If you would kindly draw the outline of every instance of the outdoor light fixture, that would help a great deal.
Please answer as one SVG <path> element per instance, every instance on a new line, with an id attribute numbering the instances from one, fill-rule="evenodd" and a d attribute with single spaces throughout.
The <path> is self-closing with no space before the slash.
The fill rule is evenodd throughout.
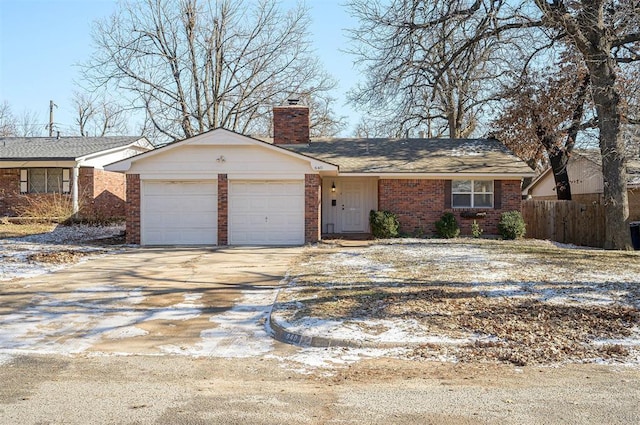
<path id="1" fill-rule="evenodd" d="M 333 192 L 337 191 L 336 190 L 335 182 L 332 182 L 331 191 Z"/>

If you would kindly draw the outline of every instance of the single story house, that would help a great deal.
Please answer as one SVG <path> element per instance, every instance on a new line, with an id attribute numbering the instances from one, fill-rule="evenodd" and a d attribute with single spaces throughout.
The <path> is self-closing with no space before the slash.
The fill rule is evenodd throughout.
<path id="1" fill-rule="evenodd" d="M 369 210 L 387 210 L 398 214 L 403 232 L 431 234 L 436 230 L 434 224 L 446 210 L 453 212 L 460 220 L 463 233 L 469 233 L 474 216 L 487 234 L 496 233 L 499 216 L 504 211 L 521 210 L 521 179 L 534 174 L 531 169 L 496 140 L 358 139 L 309 139 L 309 109 L 301 104 L 274 107 L 274 138 L 270 142 L 222 129 L 216 129 L 109 165 L 105 169 L 127 173 L 127 242 L 145 245 L 294 245 L 318 241 L 322 234 L 369 233 Z"/>
<path id="2" fill-rule="evenodd" d="M 599 149 L 582 149 L 573 151 L 568 162 L 567 169 L 573 200 L 585 203 L 603 203 L 603 180 L 601 154 Z M 627 159 L 627 168 L 628 180 L 627 184 L 630 215 L 630 221 L 640 221 L 640 157 Z M 524 197 L 541 200 L 557 200 L 555 182 L 552 170 L 548 168 L 532 181 L 523 191 Z"/>
<path id="3" fill-rule="evenodd" d="M 154 149 L 152 144 L 145 137 L 0 137 L 0 216 L 15 216 L 33 200 L 52 196 L 52 194 L 61 194 L 69 199 L 75 211 L 86 217 L 98 217 L 102 218 L 125 217 L 125 179 L 122 174 L 104 170 L 104 165 Z"/>

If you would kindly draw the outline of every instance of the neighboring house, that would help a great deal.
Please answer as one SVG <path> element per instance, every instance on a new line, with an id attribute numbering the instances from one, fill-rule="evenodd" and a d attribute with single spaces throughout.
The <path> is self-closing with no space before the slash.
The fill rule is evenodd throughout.
<path id="1" fill-rule="evenodd" d="M 586 149 L 584 150 L 573 150 L 567 166 L 567 171 L 571 187 L 572 200 L 587 203 L 603 203 L 603 180 L 601 156 L 599 149 Z M 640 221 L 640 158 L 629 158 L 627 164 L 628 184 L 627 182 L 630 216 L 630 221 Z M 550 167 L 542 173 L 528 186 L 523 190 L 523 195 L 534 199 L 545 200 L 556 200 L 555 181 Z"/>
<path id="2" fill-rule="evenodd" d="M 145 138 L 139 137 L 0 137 L 0 216 L 14 216 L 35 199 L 40 199 L 56 194 L 61 194 L 68 198 L 81 216 L 106 218 L 115 217 L 124 217 L 125 211 L 124 199 L 126 194 L 125 179 L 122 174 L 103 170 L 104 165 L 153 149 L 153 145 Z"/>
<path id="3" fill-rule="evenodd" d="M 522 177 L 533 176 L 532 170 L 496 140 L 358 139 L 309 139 L 309 109 L 303 106 L 290 105 L 274 108 L 274 141 L 270 143 L 222 129 L 216 129 L 107 166 L 108 170 L 123 172 L 127 174 L 127 242 L 145 245 L 185 244 L 236 245 L 294 245 L 318 241 L 323 234 L 369 233 L 369 210 L 387 210 L 398 214 L 403 231 L 409 233 L 433 234 L 435 221 L 446 211 L 452 211 L 458 218 L 464 233 L 469 234 L 474 215 L 487 234 L 496 234 L 499 216 L 503 211 L 520 210 Z"/>

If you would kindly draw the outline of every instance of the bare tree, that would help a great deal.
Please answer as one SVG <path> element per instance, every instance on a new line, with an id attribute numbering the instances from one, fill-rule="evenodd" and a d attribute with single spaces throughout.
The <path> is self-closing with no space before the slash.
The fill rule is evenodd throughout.
<path id="1" fill-rule="evenodd" d="M 125 110 L 123 106 L 119 105 L 113 101 L 109 101 L 105 97 L 93 96 L 83 92 L 75 92 L 72 99 L 72 103 L 77 112 L 76 122 L 78 130 L 81 136 L 86 136 L 101 137 L 109 135 L 122 135 L 127 133 L 127 127 L 125 117 Z"/>
<path id="2" fill-rule="evenodd" d="M 529 52 L 529 60 L 525 61 L 525 67 L 539 61 L 546 45 L 553 46 L 559 39 L 575 48 L 588 69 L 592 98 L 595 106 L 604 181 L 605 216 L 607 233 L 606 248 L 631 249 L 628 221 L 629 216 L 627 190 L 625 146 L 622 136 L 623 105 L 619 87 L 616 82 L 624 65 L 640 60 L 640 3 L 634 0 L 592 0 L 572 1 L 558 0 L 510 1 L 478 0 L 393 0 L 390 7 L 402 6 L 422 13 L 419 20 L 412 15 L 385 23 L 398 30 L 404 28 L 423 32 L 425 43 L 438 44 L 432 40 L 441 39 L 440 28 L 442 23 L 452 19 L 461 19 L 465 24 L 464 36 L 455 40 L 443 60 L 432 54 L 423 60 L 436 61 L 433 65 L 438 71 L 433 77 L 433 83 L 445 78 L 446 72 L 456 67 L 457 61 L 484 45 L 489 40 L 495 43 L 515 38 L 520 41 L 521 48 Z M 524 68 L 518 62 L 510 64 L 513 74 L 520 74 Z M 434 3 L 443 4 L 433 8 Z"/>
<path id="3" fill-rule="evenodd" d="M 17 121 L 14 115 L 8 102 L 5 99 L 0 105 L 0 136 L 2 137 L 15 136 L 17 132 Z"/>
<path id="4" fill-rule="evenodd" d="M 442 69 L 441 64 L 445 62 L 457 45 L 469 36 L 469 31 L 476 23 L 470 24 L 465 17 L 448 13 L 451 1 L 420 2 L 413 0 L 396 0 L 386 6 L 379 1 L 354 0 L 347 4 L 353 14 L 360 19 L 360 27 L 349 32 L 356 47 L 351 51 L 357 56 L 357 62 L 363 69 L 367 81 L 351 91 L 349 99 L 354 104 L 365 109 L 386 127 L 394 127 L 392 133 L 400 136 L 413 129 L 424 130 L 429 137 L 447 137 L 455 138 L 468 137 L 476 131 L 484 106 L 495 100 L 493 88 L 506 68 L 503 52 L 498 43 L 491 39 L 483 39 L 452 60 L 451 66 Z M 443 19 L 426 26 L 432 15 L 440 15 Z M 490 22 L 477 23 L 483 28 L 489 28 Z"/>
<path id="5" fill-rule="evenodd" d="M 43 130 L 47 127 L 42 122 L 39 115 L 35 112 L 25 109 L 17 118 L 16 131 L 16 135 L 20 137 L 37 137 L 42 136 Z"/>
<path id="6" fill-rule="evenodd" d="M 144 110 L 146 123 L 170 140 L 188 137 L 219 127 L 245 133 L 267 130 L 272 105 L 284 102 L 290 93 L 324 99 L 326 104 L 317 110 L 330 111 L 331 98 L 323 95 L 335 87 L 335 82 L 320 66 L 311 54 L 307 29 L 309 23 L 307 9 L 301 6 L 286 12 L 281 11 L 275 0 L 264 0 L 256 3 L 239 0 L 223 0 L 212 2 L 197 0 L 158 0 L 130 1 L 125 0 L 115 14 L 107 20 L 96 23 L 93 34 L 96 51 L 84 68 L 86 79 L 98 86 L 112 85 L 125 90 L 137 108 Z"/>

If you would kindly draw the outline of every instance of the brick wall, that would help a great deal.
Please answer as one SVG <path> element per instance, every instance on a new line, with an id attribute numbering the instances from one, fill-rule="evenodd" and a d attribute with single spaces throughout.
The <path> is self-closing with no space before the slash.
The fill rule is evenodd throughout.
<path id="1" fill-rule="evenodd" d="M 629 221 L 640 221 L 640 188 L 632 189 L 628 190 L 629 214 Z"/>
<path id="2" fill-rule="evenodd" d="M 22 205 L 23 200 L 20 194 L 20 169 L 0 169 L 0 215 L 4 216 L 7 215 L 11 216 L 16 214 L 14 208 L 18 205 Z"/>
<path id="3" fill-rule="evenodd" d="M 80 197 L 83 201 L 81 208 L 81 215 L 86 216 L 102 218 L 121 218 L 125 216 L 126 179 L 125 174 L 90 168 L 80 168 L 79 185 L 81 189 Z M 86 174 L 86 178 L 82 177 Z"/>
<path id="4" fill-rule="evenodd" d="M 407 179 L 380 179 L 378 183 L 378 209 L 392 212 L 398 215 L 402 231 L 409 234 L 422 234 L 431 235 L 435 234 L 435 222 L 440 219 L 444 212 L 453 212 L 460 226 L 462 235 L 471 235 L 471 225 L 475 219 L 462 217 L 462 212 L 487 212 L 486 218 L 475 218 L 486 235 L 497 234 L 497 226 L 501 212 L 521 209 L 520 180 L 501 180 L 500 202 L 501 207 L 497 209 L 459 209 L 445 208 L 446 187 L 445 180 Z"/>
<path id="5" fill-rule="evenodd" d="M 291 105 L 287 106 L 279 106 L 273 108 L 273 122 L 274 144 L 304 144 L 309 143 L 309 129 L 310 125 L 309 116 L 309 108 L 305 106 Z"/>
<path id="6" fill-rule="evenodd" d="M 226 174 L 218 174 L 218 235 L 217 237 L 218 245 L 228 245 L 228 179 Z"/>
<path id="7" fill-rule="evenodd" d="M 141 230 L 140 225 L 141 203 L 140 182 L 140 176 L 137 174 L 128 174 L 126 177 L 126 202 L 125 206 L 126 220 L 126 242 L 130 244 L 140 244 L 141 242 L 140 234 Z"/>
<path id="8" fill-rule="evenodd" d="M 320 176 L 316 174 L 305 174 L 305 243 L 313 243 L 320 240 L 320 224 L 321 182 Z"/>

